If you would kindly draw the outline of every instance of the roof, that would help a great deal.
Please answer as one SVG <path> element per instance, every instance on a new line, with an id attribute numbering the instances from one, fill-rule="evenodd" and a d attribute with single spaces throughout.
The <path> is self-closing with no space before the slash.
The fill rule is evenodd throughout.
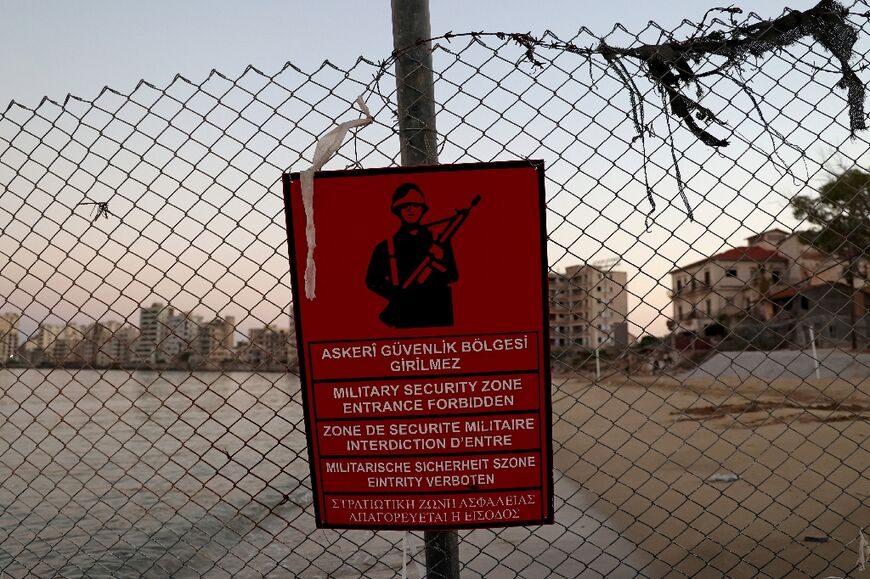
<path id="1" fill-rule="evenodd" d="M 782 299 L 794 296 L 801 292 L 804 288 L 794 287 L 790 287 L 773 294 L 768 297 L 771 299 Z"/>
<path id="2" fill-rule="evenodd" d="M 751 246 L 747 247 L 737 247 L 685 266 L 680 266 L 669 272 L 671 274 L 684 271 L 689 268 L 696 267 L 708 262 L 717 261 L 745 261 L 763 263 L 774 261 L 785 262 L 789 262 L 788 258 L 777 251 L 763 248 L 758 246 Z"/>
<path id="3" fill-rule="evenodd" d="M 760 233 L 745 238 L 749 241 L 761 238 L 770 233 L 778 233 L 786 235 L 784 236 L 789 236 L 793 233 L 777 228 L 772 229 L 764 231 Z"/>
<path id="4" fill-rule="evenodd" d="M 833 290 L 845 294 L 849 294 L 849 286 L 841 283 L 827 283 L 823 284 L 805 284 L 801 286 L 795 286 L 784 289 L 769 296 L 770 300 L 783 299 L 798 295 L 821 290 L 828 292 Z M 870 293 L 867 289 L 861 288 L 854 288 L 854 290 L 863 293 Z"/>

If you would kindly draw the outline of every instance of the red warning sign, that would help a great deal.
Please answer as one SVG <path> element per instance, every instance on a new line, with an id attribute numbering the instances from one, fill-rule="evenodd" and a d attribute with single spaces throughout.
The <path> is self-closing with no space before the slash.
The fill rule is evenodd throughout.
<path id="1" fill-rule="evenodd" d="M 552 523 L 553 495 L 544 182 L 544 167 L 541 161 L 510 162 L 327 172 L 317 173 L 314 182 L 315 294 L 308 298 L 304 286 L 308 241 L 299 174 L 284 174 L 284 191 L 300 369 L 316 519 L 319 527 L 382 529 L 448 529 Z"/>

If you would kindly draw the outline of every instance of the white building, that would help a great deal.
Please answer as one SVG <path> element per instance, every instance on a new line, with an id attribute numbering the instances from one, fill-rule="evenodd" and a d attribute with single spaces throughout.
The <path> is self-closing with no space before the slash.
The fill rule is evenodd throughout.
<path id="1" fill-rule="evenodd" d="M 198 356 L 198 362 L 208 367 L 219 368 L 227 361 L 233 359 L 235 355 L 234 346 L 235 319 L 231 316 L 223 317 L 218 316 L 200 328 L 197 338 L 196 352 Z"/>
<path id="2" fill-rule="evenodd" d="M 574 265 L 566 268 L 564 273 L 549 272 L 548 277 L 550 309 L 550 347 L 554 352 L 569 349 L 587 350 L 602 347 L 619 346 L 624 347 L 628 345 L 627 319 L 628 309 L 627 273 L 589 265 Z"/>
<path id="3" fill-rule="evenodd" d="M 188 360 L 197 348 L 197 337 L 204 324 L 202 317 L 188 312 L 179 312 L 170 315 L 167 319 L 168 333 L 163 341 L 162 346 L 166 361 L 170 363 Z"/>
<path id="4" fill-rule="evenodd" d="M 25 351 L 31 362 L 38 365 L 45 363 L 52 365 L 78 364 L 82 362 L 81 353 L 82 343 L 85 337 L 85 330 L 72 323 L 64 325 L 42 324 L 38 327 L 36 334 L 30 337 L 25 345 Z"/>
<path id="5" fill-rule="evenodd" d="M 280 370 L 296 364 L 295 345 L 295 335 L 287 329 L 279 328 L 274 325 L 270 325 L 259 328 L 253 328 L 249 329 L 248 339 L 239 355 L 241 362 L 245 364 L 252 369 L 259 370 Z"/>
<path id="6" fill-rule="evenodd" d="M 131 348 L 136 335 L 136 330 L 117 321 L 111 320 L 97 322 L 86 327 L 83 332 L 84 338 L 77 349 L 77 353 L 84 365 L 99 368 L 114 367 L 124 367 L 130 365 L 133 359 Z"/>
<path id="7" fill-rule="evenodd" d="M 0 365 L 4 364 L 16 356 L 19 340 L 19 325 L 20 315 L 15 313 L 4 313 L 0 315 Z"/>
<path id="8" fill-rule="evenodd" d="M 129 367 L 135 360 L 135 356 L 133 351 L 134 345 L 138 336 L 138 331 L 133 327 L 129 325 L 124 325 L 119 322 L 110 321 L 105 324 L 110 333 L 109 339 L 102 347 L 98 353 L 97 363 L 102 367 Z"/>
<path id="9" fill-rule="evenodd" d="M 834 257 L 823 253 L 805 243 L 800 232 L 790 232 L 774 229 L 747 238 L 748 245 L 730 249 L 699 261 L 672 270 L 672 319 L 668 325 L 677 333 L 702 333 L 711 323 L 718 322 L 728 326 L 728 321 L 748 316 L 763 321 L 771 318 L 775 309 L 770 297 L 789 288 L 799 288 L 836 283 L 844 278 L 844 265 Z"/>
<path id="10" fill-rule="evenodd" d="M 35 334 L 28 339 L 27 348 L 33 350 L 46 352 L 51 350 L 55 342 L 64 331 L 64 326 L 60 325 L 45 324 L 41 324 Z"/>
<path id="11" fill-rule="evenodd" d="M 171 320 L 174 316 L 174 308 L 155 301 L 150 307 L 140 308 L 139 334 L 136 341 L 135 350 L 138 363 L 150 365 L 162 365 L 173 361 L 167 354 L 167 339 L 170 335 Z"/>

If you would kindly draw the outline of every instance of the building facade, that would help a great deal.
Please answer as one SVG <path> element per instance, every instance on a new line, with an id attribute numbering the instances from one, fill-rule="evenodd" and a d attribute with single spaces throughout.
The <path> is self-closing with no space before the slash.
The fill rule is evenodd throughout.
<path id="1" fill-rule="evenodd" d="M 33 365 L 49 365 L 54 366 L 77 365 L 82 364 L 82 346 L 85 336 L 85 330 L 72 322 L 65 325 L 42 324 L 38 327 L 37 332 L 27 340 L 23 348 L 25 361 Z"/>
<path id="2" fill-rule="evenodd" d="M 196 364 L 201 367 L 219 369 L 229 362 L 233 361 L 235 354 L 234 346 L 235 318 L 231 316 L 223 317 L 218 316 L 200 328 L 196 342 L 197 359 Z"/>
<path id="3" fill-rule="evenodd" d="M 713 323 L 724 323 L 727 319 L 763 314 L 755 308 L 761 297 L 773 290 L 782 289 L 787 281 L 786 275 L 789 270 L 789 260 L 776 250 L 751 246 L 731 249 L 706 259 L 672 271 L 672 298 L 673 312 L 670 326 L 675 332 L 700 333 Z"/>
<path id="4" fill-rule="evenodd" d="M 574 265 L 566 268 L 564 273 L 550 272 L 548 276 L 550 311 L 550 347 L 553 352 L 592 350 L 598 348 L 612 347 L 626 348 L 629 341 L 627 321 L 628 309 L 627 273 L 590 265 Z"/>
<path id="5" fill-rule="evenodd" d="M 175 316 L 174 309 L 156 301 L 149 307 L 140 308 L 139 334 L 135 346 L 137 363 L 152 366 L 168 365 L 172 361 L 167 351 L 167 340 L 170 336 L 171 320 Z"/>
<path id="6" fill-rule="evenodd" d="M 44 363 L 48 363 L 49 358 L 53 359 L 52 349 L 55 342 L 64 329 L 62 325 L 41 324 L 35 333 L 28 338 L 24 345 L 23 349 L 24 357 L 27 363 L 38 366 Z"/>
<path id="7" fill-rule="evenodd" d="M 89 367 L 104 367 L 106 364 L 105 356 L 102 351 L 105 346 L 111 338 L 112 334 L 112 329 L 107 325 L 110 323 L 96 322 L 87 326 L 83 330 L 83 339 L 79 344 L 77 348 L 77 354 L 81 359 L 83 365 Z"/>
<path id="8" fill-rule="evenodd" d="M 137 334 L 136 329 L 113 320 L 95 322 L 83 329 L 83 338 L 76 348 L 76 354 L 82 365 L 96 368 L 129 367 L 134 360 L 132 348 Z"/>
<path id="9" fill-rule="evenodd" d="M 188 363 L 195 359 L 198 345 L 197 339 L 205 325 L 202 317 L 189 312 L 176 311 L 167 318 L 168 331 L 161 348 L 167 363 Z"/>
<path id="10" fill-rule="evenodd" d="M 239 351 L 240 360 L 246 367 L 255 370 L 280 370 L 295 365 L 295 337 L 291 331 L 271 325 L 259 328 L 250 328 L 248 335 L 248 340 Z"/>
<path id="11" fill-rule="evenodd" d="M 850 346 L 854 332 L 857 344 L 867 344 L 870 340 L 870 290 L 859 290 L 840 283 L 828 283 L 818 285 L 809 285 L 785 289 L 770 296 L 774 311 L 767 325 L 787 342 L 800 347 L 808 347 L 812 342 L 821 347 Z"/>
<path id="12" fill-rule="evenodd" d="M 106 323 L 106 327 L 110 330 L 111 334 L 108 340 L 99 351 L 97 355 L 97 362 L 100 367 L 118 367 L 122 368 L 129 367 L 135 364 L 136 358 L 134 351 L 134 347 L 138 337 L 139 333 L 137 329 L 129 325 L 124 325 L 118 322 L 111 321 Z"/>
<path id="13" fill-rule="evenodd" d="M 805 242 L 800 232 L 790 232 L 774 229 L 747 238 L 748 245 L 731 249 L 671 271 L 672 283 L 671 295 L 672 311 L 669 327 L 677 335 L 685 334 L 714 336 L 716 332 L 723 334 L 738 326 L 749 326 L 767 323 L 779 312 L 780 306 L 773 296 L 785 296 L 788 291 L 804 293 L 817 286 L 832 287 L 844 278 L 845 264 L 833 256 L 822 253 Z"/>
<path id="14" fill-rule="evenodd" d="M 35 350 L 48 351 L 53 347 L 54 343 L 63 332 L 65 326 L 50 324 L 40 324 L 36 333 L 28 339 L 27 348 Z"/>
<path id="15" fill-rule="evenodd" d="M 4 365 L 16 357 L 19 344 L 19 325 L 20 315 L 15 313 L 4 313 L 0 315 L 0 365 Z"/>

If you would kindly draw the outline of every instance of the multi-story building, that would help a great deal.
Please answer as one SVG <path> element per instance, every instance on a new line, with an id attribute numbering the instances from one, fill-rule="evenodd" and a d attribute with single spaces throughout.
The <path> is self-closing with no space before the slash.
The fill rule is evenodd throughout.
<path id="1" fill-rule="evenodd" d="M 291 331 L 284 329 L 279 329 L 274 324 L 260 328 L 253 328 L 249 329 L 248 342 L 240 353 L 241 362 L 252 369 L 267 370 L 279 370 L 287 367 L 291 361 L 290 357 Z"/>
<path id="2" fill-rule="evenodd" d="M 133 360 L 132 346 L 136 333 L 135 329 L 113 320 L 96 322 L 83 329 L 83 338 L 76 348 L 76 354 L 83 365 L 97 368 L 122 367 L 130 365 Z"/>
<path id="3" fill-rule="evenodd" d="M 107 330 L 109 328 L 111 334 L 108 340 L 102 347 L 98 353 L 97 362 L 100 367 L 128 367 L 134 364 L 136 358 L 133 349 L 137 339 L 138 333 L 137 329 L 129 325 L 123 325 L 118 322 L 111 321 L 106 323 Z"/>
<path id="4" fill-rule="evenodd" d="M 80 363 L 81 359 L 80 349 L 84 334 L 83 330 L 74 324 L 61 325 L 47 324 L 40 324 L 35 334 L 28 338 L 23 347 L 23 354 L 27 362 L 34 365 L 71 365 Z"/>
<path id="5" fill-rule="evenodd" d="M 728 326 L 735 322 L 749 318 L 758 321 L 770 320 L 776 312 L 777 305 L 772 298 L 788 289 L 838 284 L 844 275 L 844 264 L 835 257 L 823 253 L 805 243 L 800 232 L 791 233 L 775 229 L 747 238 L 748 245 L 731 249 L 671 271 L 672 281 L 671 295 L 673 311 L 669 325 L 676 334 L 687 333 L 699 335 L 713 324 Z"/>
<path id="6" fill-rule="evenodd" d="M 235 357 L 234 346 L 235 318 L 231 316 L 223 317 L 218 316 L 200 328 L 196 342 L 197 363 L 208 368 L 220 368 L 228 361 Z"/>
<path id="7" fill-rule="evenodd" d="M 38 328 L 36 333 L 28 339 L 28 343 L 33 350 L 48 351 L 53 347 L 54 343 L 64 331 L 64 325 L 41 324 Z"/>
<path id="8" fill-rule="evenodd" d="M 49 362 L 49 358 L 53 358 L 52 354 L 54 343 L 63 330 L 63 326 L 47 324 L 41 324 L 33 335 L 29 336 L 24 345 L 23 350 L 24 357 L 28 363 L 37 366 Z"/>
<path id="9" fill-rule="evenodd" d="M 135 352 L 138 363 L 153 366 L 165 365 L 173 361 L 167 352 L 167 339 L 171 333 L 171 320 L 174 316 L 174 308 L 155 301 L 150 307 L 140 308 L 139 334 L 135 346 Z"/>
<path id="10" fill-rule="evenodd" d="M 82 328 L 75 324 L 70 323 L 65 326 L 58 339 L 54 344 L 54 358 L 57 364 L 62 365 L 66 364 L 75 366 L 81 364 L 81 359 L 77 353 L 78 346 L 84 338 L 84 333 Z"/>
<path id="11" fill-rule="evenodd" d="M 19 337 L 19 323 L 20 315 L 15 313 L 4 313 L 0 315 L 0 365 L 3 365 L 17 356 Z"/>
<path id="12" fill-rule="evenodd" d="M 722 321 L 726 318 L 749 315 L 755 312 L 754 304 L 773 288 L 779 288 L 785 282 L 790 260 L 774 249 L 756 246 L 734 248 L 697 262 L 670 271 L 673 281 L 672 297 L 673 311 L 671 325 L 675 332 L 701 333 L 705 328 L 718 320 Z"/>
<path id="13" fill-rule="evenodd" d="M 101 353 L 105 345 L 111 339 L 112 331 L 107 325 L 112 322 L 96 322 L 83 328 L 83 338 L 79 343 L 76 349 L 76 353 L 81 360 L 83 365 L 90 367 L 103 367 L 105 360 Z"/>
<path id="14" fill-rule="evenodd" d="M 574 265 L 566 268 L 564 273 L 548 273 L 550 309 L 550 348 L 555 352 L 571 349 L 588 350 L 605 347 L 626 347 L 629 341 L 627 322 L 628 306 L 627 273 L 593 265 Z"/>
<path id="15" fill-rule="evenodd" d="M 198 335 L 204 326 L 202 317 L 191 313 L 178 311 L 167 318 L 168 332 L 161 345 L 166 361 L 170 363 L 179 362 L 189 362 L 196 352 Z"/>

